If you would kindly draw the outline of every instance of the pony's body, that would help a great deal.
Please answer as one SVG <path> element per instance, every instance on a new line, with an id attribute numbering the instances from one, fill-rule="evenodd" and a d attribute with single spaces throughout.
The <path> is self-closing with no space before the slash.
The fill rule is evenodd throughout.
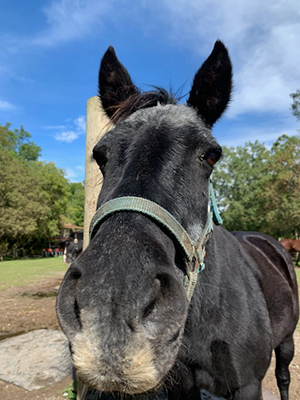
<path id="1" fill-rule="evenodd" d="M 200 399 L 201 391 L 206 390 L 219 397 L 237 400 L 261 400 L 261 382 L 270 364 L 272 349 L 276 351 L 277 361 L 276 374 L 282 400 L 288 400 L 289 373 L 288 366 L 293 356 L 293 333 L 298 319 L 298 304 L 296 280 L 290 257 L 277 241 L 263 234 L 251 233 L 230 233 L 220 227 L 215 227 L 212 235 L 202 236 L 210 216 L 208 183 L 214 165 L 221 156 L 221 148 L 211 135 L 210 128 L 223 112 L 229 100 L 231 85 L 231 65 L 226 49 L 217 41 L 213 52 L 197 73 L 188 101 L 189 107 L 178 105 L 163 91 L 140 95 L 124 67 L 118 61 L 113 50 L 109 49 L 103 58 L 100 73 L 100 91 L 102 103 L 108 115 L 114 119 L 116 126 L 103 137 L 94 149 L 94 157 L 104 175 L 104 183 L 98 201 L 98 207 L 129 196 L 150 200 L 169 212 L 185 230 L 201 254 L 206 250 L 205 262 L 206 268 L 201 272 L 190 305 L 183 285 L 189 262 L 181 250 L 181 241 L 156 219 L 139 211 L 119 210 L 103 219 L 92 233 L 90 245 L 70 267 L 60 290 L 57 306 L 58 315 L 62 328 L 69 338 L 74 365 L 79 378 L 99 391 L 131 396 L 152 392 L 162 387 L 168 399 Z"/>
<path id="2" fill-rule="evenodd" d="M 207 245 L 206 268 L 202 273 L 191 304 L 185 328 L 185 334 L 178 358 L 181 378 L 177 390 L 182 390 L 182 398 L 196 398 L 200 387 L 204 388 L 220 397 L 239 399 L 253 399 L 269 365 L 272 349 L 288 348 L 290 358 L 293 354 L 293 345 L 292 334 L 296 324 L 297 304 L 293 301 L 296 290 L 293 267 L 287 254 L 282 251 L 276 240 L 265 235 L 254 233 L 236 232 L 234 237 L 224 229 L 217 227 Z M 286 276 L 291 285 L 282 288 L 282 276 Z M 259 260 L 264 261 L 259 264 L 253 263 Z M 213 268 L 214 275 L 209 274 Z M 294 309 L 289 306 L 294 303 Z M 237 387 L 243 388 L 236 391 Z"/>

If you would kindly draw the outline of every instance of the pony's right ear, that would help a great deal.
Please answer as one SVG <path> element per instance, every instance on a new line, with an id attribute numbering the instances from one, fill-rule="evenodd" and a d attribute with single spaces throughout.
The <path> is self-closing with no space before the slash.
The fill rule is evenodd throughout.
<path id="1" fill-rule="evenodd" d="M 102 59 L 99 74 L 99 78 L 98 82 L 99 88 L 99 94 L 102 105 L 107 115 L 111 118 L 117 110 L 119 105 L 129 98 L 130 96 L 139 92 L 137 88 L 133 83 L 129 74 L 125 67 L 121 64 L 116 55 L 114 48 L 111 45 L 107 50 Z"/>
<path id="2" fill-rule="evenodd" d="M 195 108 L 209 126 L 211 127 L 222 114 L 229 102 L 232 88 L 232 66 L 227 49 L 221 41 L 216 41 L 213 51 L 195 75 L 189 99 L 187 100 L 187 104 Z"/>

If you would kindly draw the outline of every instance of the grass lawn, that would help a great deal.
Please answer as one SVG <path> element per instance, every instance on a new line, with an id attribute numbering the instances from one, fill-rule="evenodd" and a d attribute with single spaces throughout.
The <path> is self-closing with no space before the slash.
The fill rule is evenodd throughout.
<path id="1" fill-rule="evenodd" d="M 297 278 L 299 289 L 300 287 L 300 268 L 295 268 Z"/>
<path id="2" fill-rule="evenodd" d="M 0 262 L 0 291 L 4 290 L 10 287 L 22 286 L 29 283 L 33 282 L 37 279 L 50 275 L 56 272 L 61 271 L 66 272 L 67 269 L 65 264 L 64 264 L 61 255 L 60 257 L 33 259 L 20 260 L 14 261 L 8 261 Z"/>

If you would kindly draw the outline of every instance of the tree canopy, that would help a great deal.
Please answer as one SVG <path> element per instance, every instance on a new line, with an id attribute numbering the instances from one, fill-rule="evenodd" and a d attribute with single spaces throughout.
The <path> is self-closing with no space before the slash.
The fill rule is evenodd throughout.
<path id="1" fill-rule="evenodd" d="M 224 156 L 214 173 L 214 184 L 225 227 L 230 230 L 255 230 L 264 232 L 277 237 L 298 237 L 300 228 L 300 136 L 292 136 L 282 135 L 274 143 L 270 149 L 263 144 L 250 142 L 238 147 L 224 148 Z M 291 105 L 292 114 L 300 121 L 300 89 L 290 95 L 293 101 Z"/>
<path id="2" fill-rule="evenodd" d="M 84 188 L 83 184 L 79 182 L 71 183 L 70 182 L 69 189 L 68 204 L 66 214 L 67 219 L 76 225 L 81 226 L 85 225 L 84 224 Z"/>
<path id="3" fill-rule="evenodd" d="M 66 215 L 70 223 L 83 223 L 84 190 L 83 185 L 70 183 L 65 177 L 64 171 L 56 167 L 54 163 L 39 161 L 41 148 L 30 140 L 31 135 L 22 128 L 11 130 L 9 124 L 0 127 L 0 253 L 0 257 L 9 252 L 14 252 L 21 248 L 30 250 L 46 244 L 51 241 L 52 237 L 59 234 L 61 230 L 62 215 Z"/>
<path id="4" fill-rule="evenodd" d="M 266 214 L 264 227 L 269 229 L 272 234 L 276 236 L 297 236 L 300 226 L 300 136 L 294 136 L 290 137 L 283 135 L 274 143 L 270 152 L 271 156 L 268 165 L 268 183 L 266 189 L 263 194 L 265 205 L 265 212 Z"/>
<path id="5" fill-rule="evenodd" d="M 293 102 L 291 106 L 292 112 L 292 114 L 297 118 L 295 119 L 300 120 L 300 91 L 299 89 L 294 93 L 290 94 L 290 95 L 293 100 Z"/>
<path id="6" fill-rule="evenodd" d="M 269 158 L 269 152 L 263 144 L 256 143 L 248 143 L 244 146 L 232 147 L 223 149 L 223 157 L 214 174 L 213 179 L 217 194 L 218 202 L 224 221 L 224 226 L 229 230 L 252 230 L 261 231 L 264 218 L 262 210 L 263 206 L 263 201 L 261 195 L 264 189 L 265 183 L 268 178 L 267 173 L 267 161 Z"/>
<path id="7" fill-rule="evenodd" d="M 34 142 L 29 140 L 31 137 L 30 133 L 24 130 L 23 126 L 19 129 L 10 130 L 11 124 L 7 123 L 3 126 L 0 125 L 0 145 L 1 149 L 10 151 L 22 159 L 26 161 L 37 161 L 41 154 L 41 147 L 34 144 Z"/>
<path id="8" fill-rule="evenodd" d="M 294 136 L 290 137 L 283 135 L 275 142 L 270 150 L 263 144 L 256 142 L 233 148 L 224 148 L 224 156 L 214 173 L 213 180 L 225 227 L 230 230 L 251 230 L 261 231 L 277 237 L 292 237 L 297 235 L 300 225 L 300 198 L 299 194 L 300 184 L 300 136 Z"/>

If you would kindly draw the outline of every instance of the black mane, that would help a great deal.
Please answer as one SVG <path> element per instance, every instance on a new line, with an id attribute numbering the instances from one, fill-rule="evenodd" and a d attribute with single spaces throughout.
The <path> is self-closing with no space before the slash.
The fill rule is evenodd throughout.
<path id="1" fill-rule="evenodd" d="M 149 91 L 141 93 L 139 91 L 133 94 L 128 98 L 119 104 L 110 107 L 111 117 L 112 122 L 115 124 L 125 119 L 136 111 L 142 109 L 153 107 L 158 105 L 177 104 L 178 101 L 171 91 L 171 92 L 159 87 L 155 87 L 154 90 Z M 99 95 L 100 100 L 103 101 L 102 97 Z"/>

